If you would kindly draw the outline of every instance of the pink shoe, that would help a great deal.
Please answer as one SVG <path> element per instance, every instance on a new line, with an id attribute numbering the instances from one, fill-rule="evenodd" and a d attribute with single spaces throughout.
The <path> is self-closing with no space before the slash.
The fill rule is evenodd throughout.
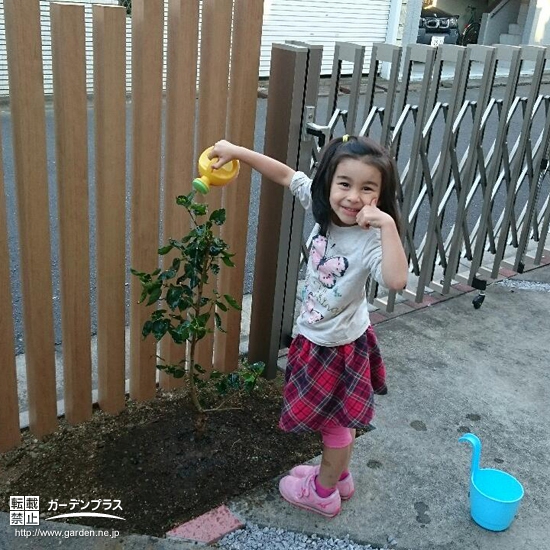
<path id="1" fill-rule="evenodd" d="M 304 478 L 300 478 L 291 476 L 286 476 L 281 479 L 279 485 L 280 492 L 283 498 L 290 503 L 296 506 L 319 514 L 323 516 L 331 518 L 337 515 L 341 509 L 341 498 L 339 493 L 336 489 L 332 494 L 325 498 L 320 497 L 315 490 L 315 475 L 313 474 Z"/>
<path id="2" fill-rule="evenodd" d="M 338 481 L 336 487 L 341 496 L 341 500 L 345 501 L 351 499 L 355 491 L 353 478 L 350 471 L 348 475 L 345 479 Z M 290 475 L 295 477 L 302 478 L 312 474 L 319 475 L 320 465 L 299 465 L 290 470 Z"/>

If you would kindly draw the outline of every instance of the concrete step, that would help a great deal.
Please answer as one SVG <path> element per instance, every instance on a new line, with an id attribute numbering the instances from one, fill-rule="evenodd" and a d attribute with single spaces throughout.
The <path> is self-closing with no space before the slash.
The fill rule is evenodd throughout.
<path id="1" fill-rule="evenodd" d="M 509 24 L 509 26 L 508 33 L 512 35 L 520 35 L 520 37 L 523 33 L 523 28 L 518 24 Z"/>
<path id="2" fill-rule="evenodd" d="M 520 5 L 518 17 L 517 24 L 524 28 L 527 18 L 529 6 L 527 2 L 526 4 L 522 4 Z"/>
<path id="3" fill-rule="evenodd" d="M 509 34 L 501 34 L 500 37 L 499 43 L 502 44 L 519 46 L 521 42 L 521 38 L 523 38 L 519 35 Z"/>

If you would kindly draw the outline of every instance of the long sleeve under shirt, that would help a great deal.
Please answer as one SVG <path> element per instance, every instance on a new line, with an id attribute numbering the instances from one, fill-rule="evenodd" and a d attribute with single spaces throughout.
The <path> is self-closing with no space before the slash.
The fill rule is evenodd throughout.
<path id="1" fill-rule="evenodd" d="M 351 343 L 361 336 L 370 324 L 365 285 L 369 274 L 382 285 L 381 263 L 382 255 L 381 249 L 380 230 L 375 228 L 366 230 L 358 226 L 341 227 L 330 222 L 326 237 L 320 235 L 320 227 L 317 223 L 311 232 L 313 236 L 302 299 L 302 307 L 296 323 L 297 331 L 315 344 L 330 347 Z M 307 210 L 311 207 L 311 180 L 302 172 L 296 172 L 289 188 Z"/>

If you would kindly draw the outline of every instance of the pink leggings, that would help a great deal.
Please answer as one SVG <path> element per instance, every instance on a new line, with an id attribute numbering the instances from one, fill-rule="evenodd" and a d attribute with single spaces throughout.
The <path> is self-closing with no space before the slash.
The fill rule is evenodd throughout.
<path id="1" fill-rule="evenodd" d="M 325 427 L 320 430 L 323 442 L 326 447 L 335 449 L 344 448 L 350 445 L 353 442 L 352 429 L 338 426 L 333 426 L 331 427 Z"/>

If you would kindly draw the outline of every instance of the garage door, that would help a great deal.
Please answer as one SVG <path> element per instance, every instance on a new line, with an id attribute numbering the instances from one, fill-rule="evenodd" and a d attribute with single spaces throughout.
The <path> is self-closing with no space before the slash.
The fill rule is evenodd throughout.
<path id="1" fill-rule="evenodd" d="M 391 0 L 334 0 L 330 2 L 315 0 L 265 0 L 264 10 L 263 29 L 260 66 L 260 76 L 269 76 L 271 46 L 273 42 L 283 42 L 287 40 L 297 40 L 323 45 L 323 53 L 322 74 L 331 74 L 335 41 L 351 42 L 366 46 L 366 64 L 370 57 L 371 45 L 376 42 L 385 42 L 390 11 Z"/>

